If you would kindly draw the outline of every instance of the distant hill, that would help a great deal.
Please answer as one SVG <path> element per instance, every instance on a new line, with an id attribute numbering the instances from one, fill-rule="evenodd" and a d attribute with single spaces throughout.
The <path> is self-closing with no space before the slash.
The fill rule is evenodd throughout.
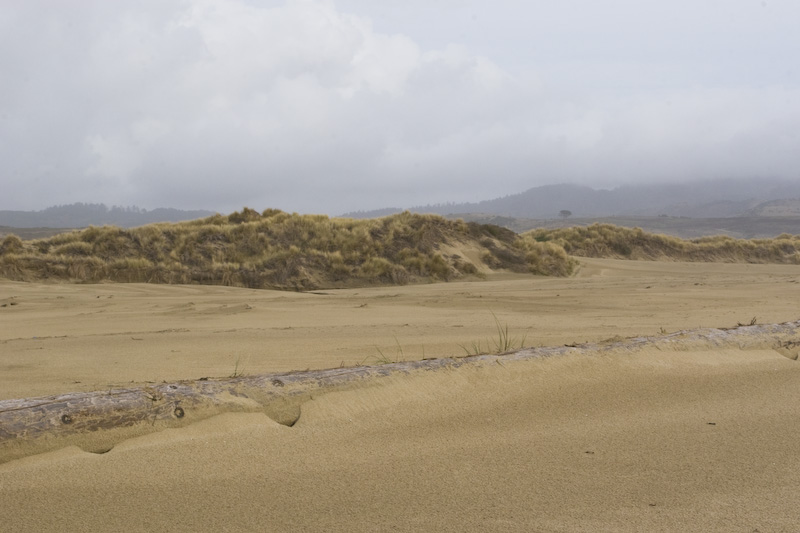
<path id="1" fill-rule="evenodd" d="M 103 204 L 76 203 L 51 207 L 38 211 L 24 211 L 0 210 L 0 226 L 6 226 L 14 228 L 78 228 L 92 226 L 112 225 L 122 227 L 133 227 L 160 222 L 177 222 L 206 217 L 215 213 L 205 210 L 191 210 L 187 211 L 169 208 L 159 208 L 151 210 L 142 209 L 137 207 L 123 207 L 115 206 L 110 208 Z"/>
<path id="2" fill-rule="evenodd" d="M 368 219 L 366 218 L 378 218 L 402 213 L 405 209 L 394 207 L 386 208 L 365 211 L 355 211 L 342 215 L 343 218 Z"/>
<path id="3" fill-rule="evenodd" d="M 768 201 L 757 205 L 747 213 L 752 216 L 769 217 L 795 217 L 800 216 L 800 198 L 788 198 Z"/>
<path id="4" fill-rule="evenodd" d="M 596 189 L 586 186 L 570 184 L 549 185 L 533 188 L 520 193 L 474 203 L 454 203 L 419 206 L 407 208 L 412 212 L 448 215 L 455 213 L 480 213 L 486 215 L 534 219 L 557 219 L 561 210 L 570 211 L 574 217 L 644 216 L 665 215 L 679 217 L 717 218 L 746 216 L 759 205 L 769 201 L 800 197 L 800 180 L 792 181 L 754 179 L 750 180 L 718 180 L 673 184 L 626 185 L 613 189 Z M 345 214 L 355 218 L 369 218 L 385 215 L 387 210 L 380 210 Z"/>
<path id="5" fill-rule="evenodd" d="M 16 235 L 18 237 L 25 240 L 48 238 L 61 233 L 72 231 L 73 228 L 21 228 L 4 226 L 0 226 L 0 239 L 10 234 Z"/>

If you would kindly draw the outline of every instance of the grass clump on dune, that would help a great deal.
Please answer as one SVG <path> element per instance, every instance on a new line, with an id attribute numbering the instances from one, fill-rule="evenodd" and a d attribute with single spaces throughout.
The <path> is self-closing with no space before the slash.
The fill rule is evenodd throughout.
<path id="1" fill-rule="evenodd" d="M 449 280 L 481 275 L 487 268 L 550 275 L 569 275 L 576 264 L 555 245 L 528 242 L 509 230 L 495 226 L 447 220 L 439 216 L 404 213 L 377 219 L 362 220 L 293 214 L 271 209 L 260 212 L 245 208 L 228 216 L 218 215 L 187 222 L 154 224 L 131 229 L 112 227 L 92 227 L 43 239 L 24 241 L 10 234 L 0 244 L 0 275 L 13 280 L 57 279 L 88 282 L 106 280 L 128 282 L 220 284 L 256 288 L 304 289 Z M 477 257 L 461 250 L 479 250 Z"/>
<path id="2" fill-rule="evenodd" d="M 800 264 L 800 236 L 784 234 L 772 239 L 736 239 L 725 236 L 717 236 L 686 240 L 670 236 L 645 232 L 639 228 L 627 228 L 606 224 L 594 224 L 587 227 L 573 227 L 553 230 L 537 229 L 522 234 L 523 241 L 556 245 L 570 255 L 586 257 L 655 260 L 673 260 L 699 262 L 735 262 Z"/>

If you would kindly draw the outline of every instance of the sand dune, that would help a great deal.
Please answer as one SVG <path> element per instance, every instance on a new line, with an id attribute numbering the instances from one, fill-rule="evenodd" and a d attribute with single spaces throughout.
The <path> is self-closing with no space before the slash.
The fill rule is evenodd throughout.
<path id="1" fill-rule="evenodd" d="M 286 428 L 260 413 L 226 413 L 180 429 L 171 429 L 127 440 L 100 456 L 73 447 L 0 464 L 0 522 L 7 531 L 205 531 L 792 531 L 800 524 L 792 498 L 800 486 L 797 403 L 800 378 L 798 363 L 771 349 L 716 349 L 690 346 L 588 357 L 563 357 L 389 378 L 373 386 L 319 396 L 304 404 L 298 424 Z M 153 381 L 230 375 L 238 364 L 248 373 L 350 365 L 384 356 L 407 360 L 456 354 L 475 340 L 488 344 L 497 331 L 492 314 L 530 345 L 557 345 L 705 327 L 733 326 L 756 317 L 761 324 L 799 319 L 800 273 L 793 266 L 659 263 L 589 260 L 575 279 L 497 277 L 485 282 L 328 291 L 306 294 L 194 286 L 0 284 L 0 399 L 27 397 Z"/>
<path id="2" fill-rule="evenodd" d="M 798 319 L 800 283 L 797 266 L 778 265 L 657 263 L 586 259 L 577 278 L 552 278 L 510 275 L 494 277 L 484 282 L 464 282 L 300 293 L 203 286 L 174 286 L 114 283 L 91 285 L 47 284 L 0 281 L 0 306 L 12 301 L 18 304 L 0 308 L 0 351 L 0 399 L 102 389 L 136 383 L 230 375 L 237 367 L 249 374 L 378 362 L 382 357 L 406 360 L 463 354 L 476 343 L 486 348 L 497 334 L 492 312 L 514 337 L 528 345 L 547 346 L 705 327 L 728 327 L 757 318 L 760 323 L 775 323 Z"/>

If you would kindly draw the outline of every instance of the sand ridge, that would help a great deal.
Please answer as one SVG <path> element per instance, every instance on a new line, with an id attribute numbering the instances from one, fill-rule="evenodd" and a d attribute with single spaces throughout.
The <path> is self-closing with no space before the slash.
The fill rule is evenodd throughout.
<path id="1" fill-rule="evenodd" d="M 0 400 L 0 463 L 74 444 L 89 452 L 106 453 L 118 442 L 135 436 L 193 424 L 222 412 L 262 412 L 278 423 L 292 427 L 299 422 L 305 405 L 311 400 L 335 392 L 368 388 L 379 385 L 379 381 L 399 376 L 410 377 L 425 373 L 462 370 L 498 365 L 503 366 L 523 360 L 565 357 L 595 357 L 612 354 L 651 353 L 646 361 L 659 362 L 659 352 L 692 352 L 693 358 L 685 360 L 687 364 L 709 364 L 730 363 L 738 354 L 767 349 L 796 362 L 800 349 L 800 320 L 775 325 L 749 325 L 732 328 L 681 331 L 673 334 L 555 347 L 526 348 L 495 355 L 490 354 L 385 363 L 378 365 L 210 379 L 193 380 L 17 400 Z"/>
<path id="2" fill-rule="evenodd" d="M 251 374 L 376 363 L 382 360 L 405 360 L 462 355 L 476 345 L 487 350 L 497 334 L 495 315 L 514 339 L 536 346 L 579 343 L 705 327 L 729 327 L 756 317 L 759 323 L 778 323 L 797 319 L 800 281 L 796 266 L 773 265 L 665 263 L 586 259 L 577 278 L 563 279 L 500 274 L 484 282 L 462 282 L 364 289 L 330 290 L 305 293 L 254 290 L 224 287 L 127 284 L 70 285 L 0 282 L 0 301 L 14 297 L 18 305 L 0 308 L 0 399 L 16 398 L 123 387 L 129 384 L 224 376 L 243 371 Z"/>
<path id="3" fill-rule="evenodd" d="M 799 363 L 772 349 L 690 348 L 554 358 L 389 378 L 375 386 L 323 395 L 304 402 L 302 415 L 293 428 L 278 424 L 262 413 L 227 413 L 190 425 L 129 439 L 100 455 L 70 447 L 0 465 L 0 522 L 8 531 L 149 531 L 167 527 L 174 531 L 776 531 L 797 529 L 798 515 L 791 503 L 800 485 L 796 445 L 800 432 L 796 406 L 800 380 Z M 515 335 L 526 331 L 531 345 L 559 345 L 706 327 L 729 327 L 757 316 L 759 324 L 796 320 L 800 276 L 795 266 L 660 263 L 587 260 L 576 278 L 559 279 L 501 276 L 481 282 L 348 290 L 306 294 L 195 286 L 0 284 L 0 303 L 13 297 L 19 304 L 0 308 L 0 396 L 9 398 L 101 389 L 116 384 L 231 375 L 237 358 L 247 362 L 246 373 L 340 366 L 376 356 L 376 346 L 394 358 L 417 359 L 451 353 L 458 344 L 494 336 L 493 311 Z"/>
<path id="4" fill-rule="evenodd" d="M 260 414 L 226 414 L 186 427 L 132 439 L 99 456 L 71 448 L 0 466 L 0 494 L 6 506 L 0 518 L 15 531 L 71 529 L 143 531 L 162 523 L 175 530 L 260 530 L 268 523 L 271 530 L 366 531 L 395 529 L 403 531 L 580 531 L 682 531 L 778 530 L 796 525 L 796 512 L 786 503 L 797 487 L 799 462 L 793 448 L 800 429 L 793 416 L 800 367 L 771 350 L 735 351 L 693 362 L 684 354 L 660 353 L 659 365 L 652 365 L 649 354 L 559 358 L 396 378 L 369 389 L 328 394 L 309 402 L 299 423 L 290 429 Z"/>

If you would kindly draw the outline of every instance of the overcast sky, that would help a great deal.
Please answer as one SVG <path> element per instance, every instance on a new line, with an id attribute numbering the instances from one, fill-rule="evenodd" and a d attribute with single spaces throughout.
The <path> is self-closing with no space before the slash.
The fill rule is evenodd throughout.
<path id="1" fill-rule="evenodd" d="M 351 210 L 489 199 L 546 184 L 569 182 L 608 188 L 627 183 L 678 181 L 724 177 L 800 179 L 800 3 L 796 0 L 196 0 L 78 1 L 0 0 L 0 209 L 36 209 L 75 202 L 206 209 L 228 212 L 244 206 L 336 215 Z"/>

